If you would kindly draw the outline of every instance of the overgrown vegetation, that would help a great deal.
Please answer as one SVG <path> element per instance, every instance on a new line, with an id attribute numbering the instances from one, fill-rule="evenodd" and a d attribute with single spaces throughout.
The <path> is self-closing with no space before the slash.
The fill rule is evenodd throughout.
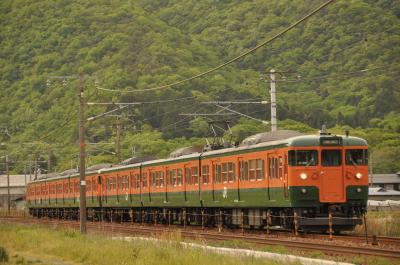
<path id="1" fill-rule="evenodd" d="M 369 235 L 385 236 L 396 237 L 400 237 L 400 211 L 369 211 L 367 214 L 367 231 Z M 362 226 L 357 226 L 355 232 L 361 234 L 365 233 L 365 228 L 362 224 Z"/>
<path id="2" fill-rule="evenodd" d="M 0 245 L 0 263 L 4 262 L 8 262 L 9 258 L 7 252 L 4 247 L 1 247 Z"/>
<path id="3" fill-rule="evenodd" d="M 159 265 L 168 264 L 220 264 L 224 265 L 233 264 L 282 264 L 277 262 L 269 260 L 238 256 L 232 257 L 216 254 L 202 250 L 196 250 L 184 247 L 178 243 L 167 243 L 148 241 L 137 241 L 127 242 L 119 240 L 112 240 L 108 237 L 97 235 L 80 236 L 79 232 L 68 230 L 48 230 L 43 228 L 0 224 L 0 240 L 5 247 L 11 251 L 19 253 L 18 258 L 22 256 L 32 257 L 33 254 L 41 257 L 45 264 L 55 264 L 61 262 L 70 262 L 76 264 L 95 264 L 99 265 L 120 264 L 155 264 Z M 46 263 L 53 260 L 53 263 Z"/>
<path id="4" fill-rule="evenodd" d="M 207 77 L 176 87 L 139 93 L 114 93 L 97 90 L 96 87 L 120 90 L 146 89 L 183 79 L 199 73 L 233 57 L 272 36 L 323 2 L 322 0 L 298 1 L 287 0 L 267 1 L 157 1 L 151 0 L 129 1 L 42 1 L 5 0 L 0 2 L 0 141 L 3 154 L 8 152 L 13 160 L 28 160 L 29 155 L 45 161 L 49 152 L 57 171 L 76 165 L 78 127 L 77 122 L 77 81 L 68 79 L 66 83 L 56 79 L 47 80 L 49 76 L 70 75 L 84 73 L 94 78 L 86 81 L 86 100 L 97 102 L 150 102 L 158 100 L 187 98 L 183 100 L 134 106 L 123 111 L 122 158 L 128 158 L 134 154 L 164 157 L 175 148 L 203 142 L 202 138 L 207 134 L 207 119 L 179 116 L 180 113 L 215 112 L 218 108 L 200 103 L 211 100 L 268 99 L 268 83 L 259 78 L 272 68 L 285 73 L 278 75 L 277 91 L 279 127 L 314 133 L 324 122 L 336 132 L 343 133 L 345 128 L 352 128 L 350 133 L 368 138 L 371 147 L 375 172 L 391 172 L 400 170 L 400 94 L 399 83 L 400 25 L 399 21 L 400 7 L 397 1 L 365 0 L 337 1 L 320 13 L 269 46 Z M 116 142 L 116 117 L 104 117 L 87 124 L 88 129 L 86 135 L 89 142 Z M 222 117 L 230 120 L 235 140 L 242 140 L 245 136 L 270 129 L 270 127 L 235 116 Z M 88 145 L 89 164 L 118 160 L 108 152 L 116 150 L 113 145 Z M 266 121 L 270 115 L 267 105 L 232 105 L 236 110 Z M 116 108 L 115 106 L 89 106 L 86 115 L 91 116 Z M 23 172 L 24 164 L 12 164 L 13 172 Z M 40 166 L 46 169 L 45 163 Z"/>

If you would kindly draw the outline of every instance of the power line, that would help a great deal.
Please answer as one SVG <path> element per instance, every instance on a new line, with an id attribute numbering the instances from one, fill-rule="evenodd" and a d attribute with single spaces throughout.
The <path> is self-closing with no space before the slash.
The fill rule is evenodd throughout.
<path id="1" fill-rule="evenodd" d="M 292 83 L 300 82 L 305 81 L 313 81 L 320 80 L 328 78 L 337 77 L 349 76 L 354 75 L 361 74 L 383 70 L 384 69 L 389 67 L 387 66 L 379 66 L 381 67 L 377 67 L 369 69 L 368 68 L 350 72 L 337 73 L 329 74 L 318 76 L 303 78 L 301 77 L 297 79 L 282 79 L 278 80 L 279 82 Z M 391 73 L 392 71 L 388 72 L 385 73 Z"/>
<path id="2" fill-rule="evenodd" d="M 196 98 L 193 96 L 191 97 L 186 97 L 174 99 L 164 100 L 151 101 L 143 102 L 88 102 L 85 104 L 90 105 L 133 105 L 152 104 L 169 102 L 173 102 L 191 99 L 192 99 Z"/>
<path id="3" fill-rule="evenodd" d="M 179 85 L 193 80 L 202 77 L 220 69 L 254 52 L 260 48 L 272 42 L 300 24 L 317 13 L 324 8 L 336 0 L 329 0 L 302 18 L 269 39 L 265 41 L 251 49 L 217 66 L 206 71 L 188 78 L 169 84 L 151 88 L 145 89 L 120 91 L 122 90 L 109 89 L 98 87 L 99 90 L 107 91 L 109 92 L 128 93 L 143 92 L 162 89 L 170 87 Z"/>

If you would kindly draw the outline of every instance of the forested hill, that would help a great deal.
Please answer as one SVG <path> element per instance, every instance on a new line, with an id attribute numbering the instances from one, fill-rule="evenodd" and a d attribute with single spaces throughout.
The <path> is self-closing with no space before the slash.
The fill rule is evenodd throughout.
<path id="1" fill-rule="evenodd" d="M 51 152 L 53 169 L 61 170 L 76 165 L 78 127 L 77 122 L 77 80 L 48 78 L 82 73 L 87 74 L 85 100 L 93 102 L 148 102 L 120 110 L 122 127 L 122 159 L 135 155 L 151 155 L 163 157 L 176 148 L 194 143 L 200 144 L 207 133 L 207 119 L 178 115 L 182 113 L 214 113 L 218 108 L 200 102 L 216 100 L 269 100 L 269 69 L 277 69 L 278 127 L 314 133 L 322 124 L 327 124 L 333 133 L 342 133 L 347 128 L 351 128 L 351 133 L 366 138 L 370 142 L 375 170 L 382 172 L 400 170 L 400 89 L 399 85 L 400 25 L 400 2 L 383 0 L 339 0 L 275 41 L 244 58 L 204 77 L 174 87 L 133 93 L 110 92 L 102 89 L 125 91 L 149 89 L 182 80 L 212 68 L 254 47 L 290 25 L 324 2 L 320 0 L 231 1 L 223 0 L 186 1 L 148 0 L 89 0 L 85 1 L 69 0 L 51 1 L 1 0 L 0 6 L 0 129 L 1 155 L 8 153 L 15 160 L 27 161 L 29 153 L 44 161 Z M 87 123 L 87 140 L 92 143 L 112 143 L 117 141 L 116 116 L 109 115 Z M 223 117 L 230 120 L 235 140 L 239 140 L 248 135 L 270 129 L 259 122 L 234 115 Z M 117 161 L 114 145 L 92 145 L 88 144 L 89 164 L 107 161 Z M 235 104 L 232 109 L 262 120 L 270 119 L 269 105 Z M 87 117 L 117 108 L 111 105 L 87 106 Z M 15 163 L 13 169 L 20 172 L 24 165 Z"/>

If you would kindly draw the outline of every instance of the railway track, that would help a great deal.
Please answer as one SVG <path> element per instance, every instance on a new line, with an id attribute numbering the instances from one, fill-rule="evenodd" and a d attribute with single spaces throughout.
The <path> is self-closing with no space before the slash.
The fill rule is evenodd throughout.
<path id="1" fill-rule="evenodd" d="M 288 248 L 294 248 L 303 251 L 320 251 L 329 255 L 337 255 L 358 256 L 363 255 L 381 257 L 400 261 L 400 238 L 382 237 L 377 237 L 378 246 L 367 245 L 365 237 L 361 236 L 354 236 L 346 235 L 334 236 L 332 241 L 327 235 L 311 234 L 301 234 L 296 237 L 292 234 L 286 233 L 281 234 L 275 233 L 268 235 L 264 233 L 248 233 L 247 231 L 225 230 L 222 233 L 215 229 L 203 229 L 196 227 L 187 227 L 144 224 L 130 223 L 87 222 L 87 227 L 89 232 L 113 235 L 132 236 L 154 236 L 167 237 L 178 233 L 183 238 L 218 242 L 230 240 L 237 240 L 255 245 L 268 246 L 284 246 Z M 19 217 L 0 217 L 0 222 L 30 224 L 36 224 L 54 227 L 61 227 L 79 229 L 79 222 L 75 221 L 58 220 L 50 219 L 39 219 Z M 372 243 L 372 237 L 370 237 L 368 242 Z"/>

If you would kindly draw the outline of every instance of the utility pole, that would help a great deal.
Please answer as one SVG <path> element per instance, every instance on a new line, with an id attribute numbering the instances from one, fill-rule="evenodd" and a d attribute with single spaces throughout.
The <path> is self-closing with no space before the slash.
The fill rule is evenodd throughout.
<path id="1" fill-rule="evenodd" d="M 7 190 L 8 206 L 8 214 L 10 215 L 11 210 L 11 206 L 10 189 L 10 183 L 9 166 L 9 159 L 7 154 L 5 157 L 6 172 L 7 176 Z"/>
<path id="2" fill-rule="evenodd" d="M 116 147 L 116 151 L 117 155 L 118 163 L 121 162 L 121 142 L 120 144 L 121 137 L 121 133 L 122 125 L 120 117 L 118 115 L 117 120 L 117 125 L 116 123 L 117 131 L 117 136 Z"/>
<path id="3" fill-rule="evenodd" d="M 276 113 L 276 87 L 275 70 L 271 68 L 270 73 L 271 82 L 270 86 L 271 106 L 271 132 L 276 132 L 277 128 Z"/>
<path id="4" fill-rule="evenodd" d="M 48 163 L 47 168 L 47 173 L 48 175 L 51 171 L 51 160 L 52 152 L 50 148 L 48 151 L 48 158 L 47 165 Z"/>
<path id="5" fill-rule="evenodd" d="M 80 158 L 80 164 L 79 168 L 80 178 L 80 208 L 79 206 L 80 212 L 80 230 L 81 234 L 86 234 L 86 220 L 87 216 L 86 211 L 86 192 L 85 169 L 85 140 L 84 135 L 85 131 L 84 124 L 84 108 L 85 104 L 84 99 L 84 86 L 85 78 L 83 74 L 79 74 L 79 86 L 78 90 L 79 102 L 79 136 Z"/>
<path id="6" fill-rule="evenodd" d="M 38 174 L 38 164 L 37 160 L 38 160 L 37 154 L 35 154 L 35 159 L 34 174 L 34 180 L 37 180 Z"/>
<path id="7" fill-rule="evenodd" d="M 31 183 L 32 180 L 32 156 L 33 155 L 29 154 L 29 179 Z"/>

